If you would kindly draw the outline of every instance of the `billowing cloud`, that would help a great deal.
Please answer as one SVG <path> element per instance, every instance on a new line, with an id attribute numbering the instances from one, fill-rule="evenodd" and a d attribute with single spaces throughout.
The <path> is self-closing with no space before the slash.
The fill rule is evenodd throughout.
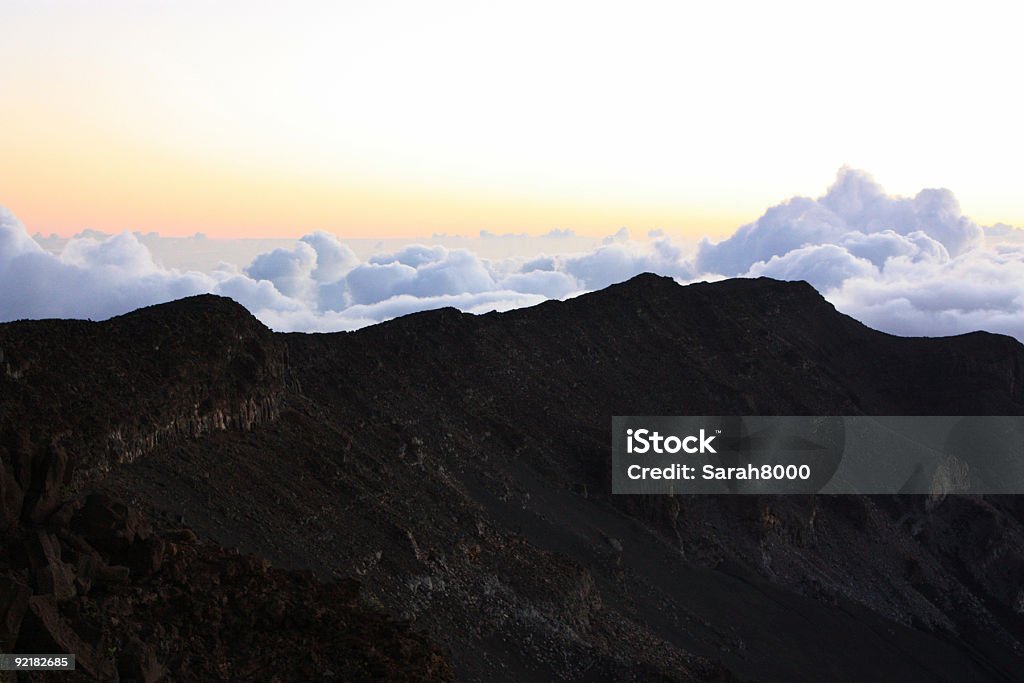
<path id="1" fill-rule="evenodd" d="M 846 280 L 852 277 L 877 277 L 879 270 L 871 261 L 853 255 L 848 249 L 832 244 L 799 247 L 780 256 L 773 256 L 767 262 L 763 261 L 753 264 L 745 275 L 758 277 L 765 276 L 782 280 L 806 280 L 820 291 L 827 291 L 841 285 Z"/>
<path id="2" fill-rule="evenodd" d="M 313 280 L 322 283 L 327 283 L 336 281 L 359 264 L 359 259 L 349 246 L 342 244 L 334 234 L 318 231 L 302 237 L 300 241 L 312 247 L 316 254 L 316 265 L 310 276 Z"/>
<path id="3" fill-rule="evenodd" d="M 457 244 L 392 244 L 362 258 L 333 234 L 316 231 L 292 243 L 277 243 L 257 254 L 243 267 L 225 265 L 202 272 L 164 267 L 151 251 L 161 243 L 155 235 L 84 233 L 44 250 L 11 213 L 0 208 L 0 321 L 26 317 L 108 317 L 142 306 L 208 291 L 234 298 L 274 329 L 308 331 L 350 330 L 412 312 L 447 306 L 475 313 L 513 308 L 599 289 L 642 272 L 654 272 L 686 282 L 730 276 L 762 276 L 810 282 L 843 311 L 878 329 L 904 335 L 940 335 L 981 329 L 1024 337 L 1024 230 L 1001 224 L 982 229 L 963 215 L 949 190 L 926 189 L 911 198 L 890 196 L 864 172 L 842 168 L 834 184 L 820 198 L 795 197 L 767 210 L 761 217 L 720 242 L 703 241 L 694 248 L 660 230 L 647 231 L 647 240 L 632 240 L 625 228 L 597 243 L 556 230 L 533 242 L 523 236 L 482 234 L 481 238 L 452 238 Z M 534 251 L 494 249 L 496 244 L 533 245 Z"/>
<path id="4" fill-rule="evenodd" d="M 1024 341 L 1024 248 L 1012 249 L 976 249 L 944 262 L 934 261 L 914 262 L 904 257 L 892 259 L 878 277 L 851 277 L 826 294 L 839 309 L 873 327 L 897 334 L 937 336 L 983 330 L 1008 334 Z"/>
<path id="5" fill-rule="evenodd" d="M 29 236 L 25 228 L 17 218 L 5 207 L 0 206 L 0 269 L 6 266 L 17 257 L 27 254 L 43 252 L 42 248 Z"/>
<path id="6" fill-rule="evenodd" d="M 5 320 L 24 318 L 65 317 L 102 319 L 153 302 L 170 300 L 211 290 L 217 284 L 206 276 L 165 271 L 155 265 L 149 252 L 131 233 L 100 238 L 88 236 L 70 241 L 58 257 L 45 251 L 27 234 L 24 226 L 8 211 L 0 206 L 0 317 Z"/>
<path id="7" fill-rule="evenodd" d="M 651 243 L 641 243 L 625 241 L 605 244 L 590 252 L 565 257 L 556 261 L 554 267 L 575 277 L 586 290 L 596 290 L 621 281 L 643 272 L 653 272 L 678 278 L 689 278 L 695 274 L 691 265 L 686 259 L 682 248 L 670 240 L 660 239 Z"/>
<path id="8" fill-rule="evenodd" d="M 877 329 L 901 335 L 940 335 L 982 330 L 1004 333 L 1024 340 L 1024 250 L 1020 249 L 1020 231 L 1004 224 L 982 229 L 962 214 L 953 193 L 944 189 L 926 189 L 911 198 L 889 196 L 867 173 L 844 168 L 825 195 L 817 199 L 797 197 L 767 210 L 763 216 L 717 244 L 703 240 L 694 263 L 702 278 L 711 275 L 765 276 L 810 282 L 841 310 Z"/>
<path id="9" fill-rule="evenodd" d="M 281 293 L 291 298 L 306 298 L 315 284 L 312 274 L 317 267 L 317 251 L 305 241 L 300 241 L 291 249 L 280 248 L 256 257 L 245 271 L 246 275 L 256 280 L 267 280 Z"/>
<path id="10" fill-rule="evenodd" d="M 552 269 L 537 269 L 526 272 L 518 272 L 510 274 L 501 281 L 502 287 L 510 291 L 541 295 L 545 298 L 561 298 L 582 290 L 580 283 L 572 276 L 564 272 L 557 271 Z"/>
<path id="11" fill-rule="evenodd" d="M 753 265 L 807 246 L 838 243 L 851 233 L 871 234 L 884 233 L 906 236 L 919 233 L 942 245 L 954 257 L 983 243 L 983 230 L 963 215 L 955 198 L 948 189 L 925 189 L 912 198 L 889 196 L 869 175 L 861 171 L 843 168 L 826 194 L 818 199 L 796 197 L 767 211 L 757 221 L 743 226 L 727 239 L 716 243 L 705 240 L 700 244 L 696 264 L 699 270 L 728 276 L 739 275 L 749 270 Z"/>

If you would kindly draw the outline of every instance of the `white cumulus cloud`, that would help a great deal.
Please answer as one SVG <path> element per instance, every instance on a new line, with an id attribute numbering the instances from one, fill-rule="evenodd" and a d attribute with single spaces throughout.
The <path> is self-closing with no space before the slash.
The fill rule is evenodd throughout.
<path id="1" fill-rule="evenodd" d="M 729 238 L 716 243 L 706 240 L 701 243 L 696 262 L 698 270 L 730 276 L 744 273 L 755 264 L 806 246 L 839 243 L 851 233 L 871 234 L 888 233 L 905 236 L 921 234 L 942 245 L 950 255 L 958 255 L 983 243 L 983 230 L 962 214 L 953 193 L 944 189 L 925 189 L 912 198 L 890 196 L 866 173 L 844 167 L 826 194 L 817 199 L 797 197 L 769 209 L 755 222 L 742 226 Z"/>

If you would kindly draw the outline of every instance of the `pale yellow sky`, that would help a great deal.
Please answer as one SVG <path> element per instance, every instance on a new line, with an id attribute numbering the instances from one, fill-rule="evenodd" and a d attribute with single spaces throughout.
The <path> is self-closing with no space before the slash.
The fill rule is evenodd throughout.
<path id="1" fill-rule="evenodd" d="M 821 194 L 843 163 L 868 170 L 891 192 L 910 195 L 923 187 L 950 187 L 974 220 L 1024 225 L 1024 136 L 1020 132 L 1018 11 L 1013 3 L 797 2 L 751 3 L 441 2 L 145 2 L 14 0 L 0 4 L 0 199 L 33 231 L 70 234 L 85 228 L 226 236 L 296 236 L 318 228 L 353 237 L 573 229 L 582 234 L 605 234 L 625 225 L 639 233 L 655 227 L 682 234 L 725 234 L 788 196 Z"/>

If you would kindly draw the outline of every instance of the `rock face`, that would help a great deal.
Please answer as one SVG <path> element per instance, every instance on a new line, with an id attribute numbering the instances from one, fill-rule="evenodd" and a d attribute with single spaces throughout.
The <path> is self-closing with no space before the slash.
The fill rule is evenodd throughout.
<path id="1" fill-rule="evenodd" d="M 26 511 L 37 523 L 55 509 L 62 486 L 101 475 L 114 466 L 135 460 L 159 445 L 224 429 L 247 431 L 276 418 L 286 386 L 287 348 L 241 306 L 221 297 L 199 296 L 130 313 L 99 324 L 82 321 L 21 321 L 0 326 L 0 345 L 4 350 L 3 392 L 0 396 L 0 452 L 19 488 L 4 480 L 1 491 L 14 504 L 19 491 L 25 496 Z M 10 514 L 6 504 L 0 523 Z"/>
<path id="2" fill-rule="evenodd" d="M 805 283 L 739 280 L 685 287 L 649 274 L 591 295 L 502 314 L 471 316 L 449 309 L 414 315 L 352 333 L 274 336 L 227 300 L 200 296 L 100 323 L 49 321 L 0 325 L 5 372 L 0 384 L 1 501 L 10 539 L 0 570 L 0 637 L 68 638 L 64 623 L 92 654 L 94 677 L 117 671 L 124 679 L 267 678 L 273 657 L 294 648 L 312 653 L 307 663 L 288 661 L 293 678 L 436 678 L 457 673 L 461 679 L 802 680 L 879 678 L 1012 679 L 1024 664 L 1024 506 L 1016 496 L 956 496 L 964 476 L 954 458 L 932 477 L 933 496 L 637 497 L 610 495 L 610 416 L 618 414 L 892 414 L 1024 415 L 1024 347 L 1009 338 L 981 333 L 946 339 L 900 339 L 873 331 L 838 313 Z M 199 649 L 200 661 L 173 654 Z"/>
<path id="3" fill-rule="evenodd" d="M 21 322 L 0 326 L 5 371 L 0 383 L 0 643 L 3 652 L 76 654 L 76 678 L 143 681 L 264 679 L 272 671 L 282 680 L 396 678 L 449 680 L 453 674 L 447 659 L 425 639 L 366 604 L 355 581 L 322 584 L 306 574 L 271 569 L 266 562 L 201 543 L 188 528 L 155 528 L 137 507 L 103 493 L 80 494 L 79 485 L 154 451 L 220 431 L 243 435 L 276 420 L 287 386 L 286 347 L 235 303 L 215 297 L 196 297 L 97 324 L 74 321 Z"/>

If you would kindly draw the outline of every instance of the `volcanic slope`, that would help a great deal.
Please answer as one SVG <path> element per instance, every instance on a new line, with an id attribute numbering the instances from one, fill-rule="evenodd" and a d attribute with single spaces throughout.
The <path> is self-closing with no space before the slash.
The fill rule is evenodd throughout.
<path id="1" fill-rule="evenodd" d="M 112 493 L 145 510 L 158 528 L 186 525 L 220 547 L 260 555 L 285 570 L 310 570 L 322 580 L 356 578 L 364 604 L 403 621 L 441 647 L 463 680 L 542 678 L 820 680 L 865 678 L 1012 679 L 1024 664 L 1024 505 L 1018 497 L 612 496 L 610 492 L 611 415 L 733 414 L 1024 415 L 1024 347 L 1008 337 L 979 333 L 940 339 L 904 339 L 876 332 L 837 312 L 807 284 L 758 279 L 680 286 L 670 279 L 644 275 L 600 292 L 505 313 L 474 316 L 447 309 L 412 315 L 348 334 L 271 334 L 233 302 L 204 295 L 99 323 L 51 321 L 0 326 L 0 349 L 7 350 L 7 384 L 24 390 L 0 398 L 11 452 L 46 454 L 44 443 L 59 442 L 76 474 L 63 476 L 75 493 Z M 17 471 L 27 491 L 23 517 L 47 515 L 45 486 L 34 485 L 23 464 Z M 28 434 L 10 426 L 45 415 Z"/>

